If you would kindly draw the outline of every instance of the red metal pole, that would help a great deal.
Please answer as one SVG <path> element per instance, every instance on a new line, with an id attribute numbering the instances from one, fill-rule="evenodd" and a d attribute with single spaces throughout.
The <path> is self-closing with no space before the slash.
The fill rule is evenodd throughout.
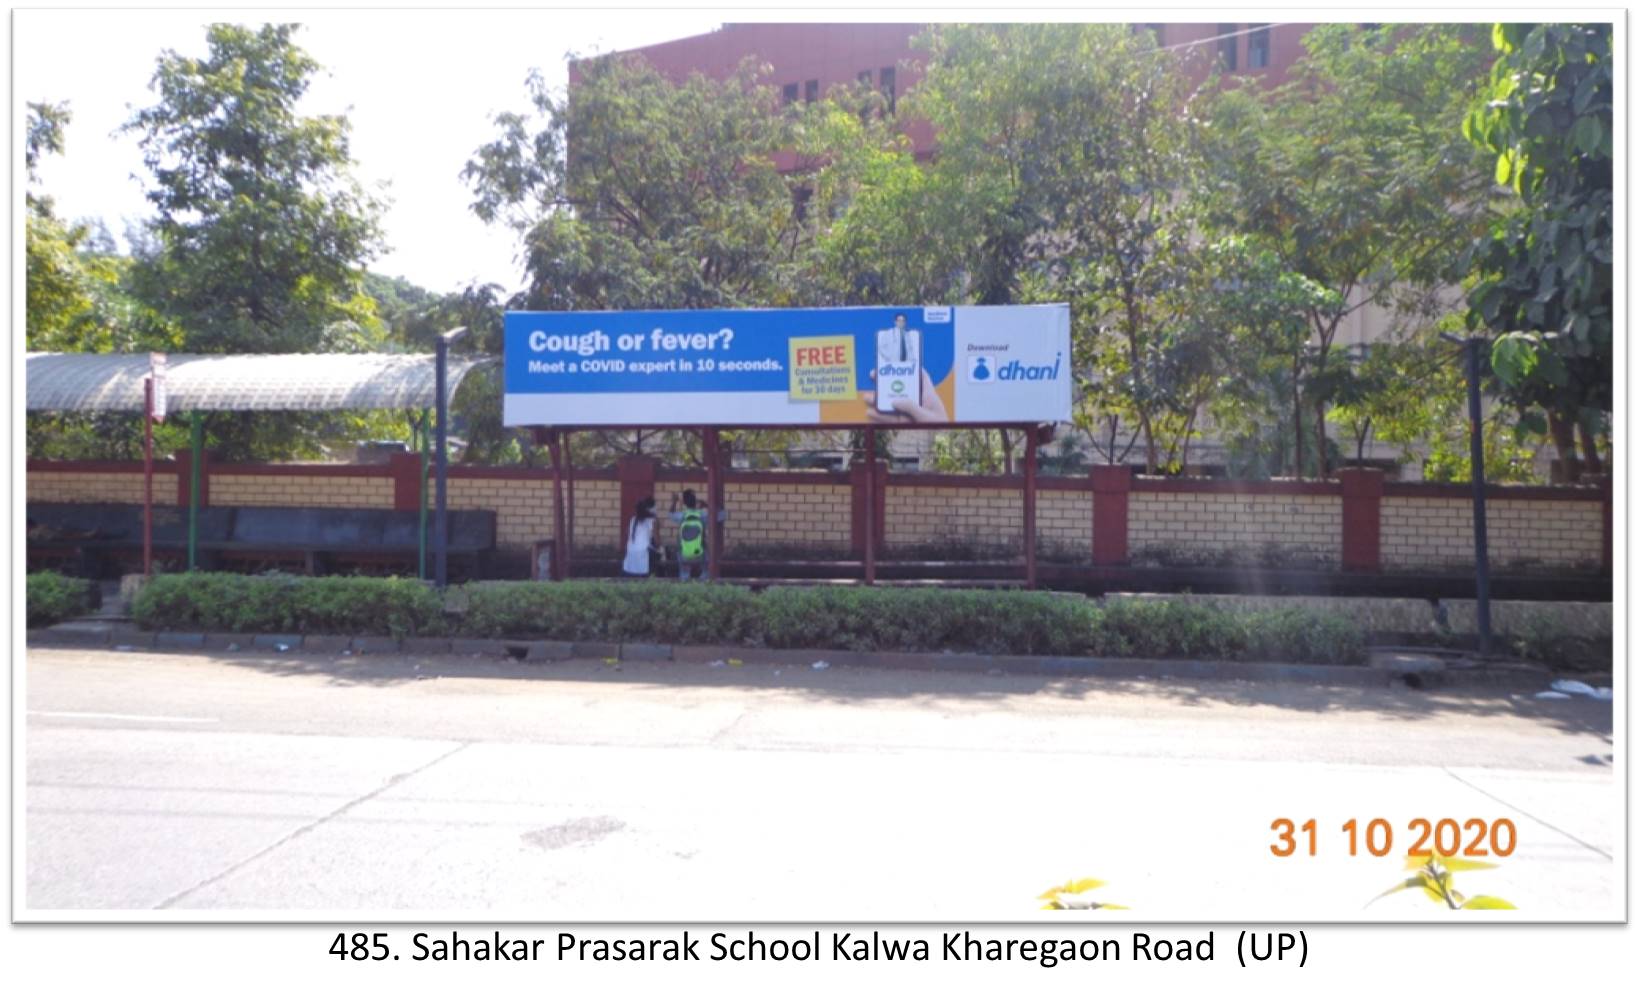
<path id="1" fill-rule="evenodd" d="M 562 445 L 566 483 L 566 527 L 564 535 L 563 574 L 565 579 L 572 577 L 575 516 L 574 464 L 572 456 L 571 435 L 567 429 L 562 432 Z"/>
<path id="2" fill-rule="evenodd" d="M 720 517 L 722 494 L 721 482 L 720 439 L 717 428 L 705 428 L 702 434 L 702 449 L 707 471 L 707 527 L 710 540 L 707 571 L 710 581 L 720 580 L 723 550 Z"/>
<path id="3" fill-rule="evenodd" d="M 143 557 L 144 577 L 152 577 L 153 463 L 153 415 L 154 383 L 151 375 L 144 380 L 145 392 L 144 520 Z"/>
<path id="4" fill-rule="evenodd" d="M 876 581 L 875 548 L 876 542 L 875 532 L 876 485 L 876 434 L 874 428 L 866 428 L 864 434 L 866 457 L 865 486 L 866 496 L 864 514 L 864 557 L 865 585 L 874 585 Z"/>
<path id="5" fill-rule="evenodd" d="M 1024 549 L 1027 587 L 1033 589 L 1037 584 L 1036 513 L 1037 491 L 1036 471 L 1037 467 L 1038 429 L 1032 425 L 1026 431 L 1026 446 L 1023 491 Z"/>
<path id="6" fill-rule="evenodd" d="M 547 443 L 551 461 L 552 473 L 553 519 L 553 545 L 552 572 L 554 580 L 563 580 L 564 549 L 566 542 L 564 501 L 562 482 L 562 459 L 560 438 L 557 429 L 550 429 L 548 433 Z"/>

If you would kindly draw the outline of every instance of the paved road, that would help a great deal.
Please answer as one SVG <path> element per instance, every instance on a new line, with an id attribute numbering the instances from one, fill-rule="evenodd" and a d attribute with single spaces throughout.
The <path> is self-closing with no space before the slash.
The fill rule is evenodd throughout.
<path id="1" fill-rule="evenodd" d="M 1466 890 L 1498 893 L 1538 917 L 1618 918 L 1624 913 L 1614 857 L 1624 829 L 1621 780 L 1614 776 L 1609 704 L 1540 701 L 1507 692 L 1439 693 L 1181 681 L 1149 682 L 773 667 L 747 653 L 744 667 L 584 662 L 539 666 L 455 658 L 359 658 L 250 654 L 185 655 L 41 648 L 27 653 L 26 917 L 67 909 L 132 910 L 184 918 L 205 907 L 237 915 L 284 909 L 382 917 L 470 914 L 512 919 L 1007 919 L 1033 916 L 1039 890 L 1072 876 L 1108 879 L 1103 895 L 1150 918 L 1356 918 L 1370 897 L 1401 877 L 1396 858 L 1348 857 L 1344 821 L 1389 820 L 1402 855 L 1411 818 L 1512 819 L 1518 848 L 1496 870 L 1459 875 Z M 1318 820 L 1318 857 L 1273 858 L 1271 820 Z M 1374 904 L 1366 915 L 1396 918 L 1441 912 L 1404 893 Z"/>

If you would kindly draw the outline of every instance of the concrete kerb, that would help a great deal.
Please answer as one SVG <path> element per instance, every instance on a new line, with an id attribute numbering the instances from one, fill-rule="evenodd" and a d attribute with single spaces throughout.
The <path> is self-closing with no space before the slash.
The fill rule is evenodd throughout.
<path id="1" fill-rule="evenodd" d="M 1033 656 L 950 653 L 864 652 L 833 649 L 785 649 L 711 645 L 623 644 L 535 640 L 350 637 L 335 635 L 251 634 L 166 632 L 148 633 L 140 644 L 112 639 L 115 627 L 102 624 L 61 625 L 27 633 L 29 646 L 127 646 L 163 650 L 274 650 L 283 643 L 289 652 L 383 654 L 399 652 L 507 657 L 537 664 L 583 659 L 702 664 L 718 662 L 784 667 L 848 667 L 978 674 L 1028 674 L 1132 680 L 1169 679 L 1285 682 L 1354 687 L 1389 687 L 1399 683 L 1423 689 L 1461 684 L 1540 687 L 1552 676 L 1546 668 L 1513 664 L 1459 666 L 1414 654 L 1377 654 L 1368 665 L 1333 665 L 1261 662 Z"/>

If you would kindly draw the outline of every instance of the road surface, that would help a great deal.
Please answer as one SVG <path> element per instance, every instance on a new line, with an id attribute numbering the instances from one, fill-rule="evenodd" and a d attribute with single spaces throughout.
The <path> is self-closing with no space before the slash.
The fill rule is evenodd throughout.
<path id="1" fill-rule="evenodd" d="M 1512 822 L 1517 846 L 1493 870 L 1458 874 L 1461 889 L 1503 896 L 1534 918 L 1618 919 L 1625 914 L 1615 858 L 1624 834 L 1622 780 L 1615 776 L 1610 704 L 1496 691 L 1431 693 L 1231 682 L 1132 681 L 774 666 L 746 654 L 744 666 L 582 661 L 537 665 L 454 657 L 354 657 L 251 653 L 183 654 L 36 648 L 27 652 L 25 908 L 19 919 L 52 919 L 55 911 L 106 910 L 112 918 L 251 918 L 271 912 L 383 919 L 470 917 L 523 920 L 1009 920 L 1035 917 L 1041 890 L 1073 877 L 1106 880 L 1098 895 L 1147 919 L 1342 919 L 1452 915 L 1404 892 L 1363 907 L 1397 880 L 1414 818 Z M 1315 822 L 1315 855 L 1273 856 L 1279 818 Z M 1396 833 L 1389 857 L 1370 857 L 1362 830 L 1378 818 Z M 1351 856 L 1345 822 L 1361 828 Z"/>

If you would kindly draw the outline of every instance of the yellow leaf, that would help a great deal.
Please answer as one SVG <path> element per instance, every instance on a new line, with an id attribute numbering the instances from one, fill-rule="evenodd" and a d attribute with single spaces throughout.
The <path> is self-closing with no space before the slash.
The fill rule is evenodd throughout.
<path id="1" fill-rule="evenodd" d="M 1122 910 L 1128 910 L 1130 908 L 1123 905 L 1110 903 L 1101 904 L 1101 908 L 1105 909 Z"/>
<path id="2" fill-rule="evenodd" d="M 602 659 L 604 664 L 612 665 L 617 663 L 617 658 L 611 657 L 606 657 Z"/>
<path id="3" fill-rule="evenodd" d="M 742 666 L 744 662 L 742 660 L 735 658 L 729 658 L 727 663 L 733 667 L 738 667 Z"/>
<path id="4" fill-rule="evenodd" d="M 1460 907 L 1464 909 L 1493 910 L 1510 909 L 1517 909 L 1513 904 L 1497 897 L 1481 896 L 1474 896 Z"/>
<path id="5" fill-rule="evenodd" d="M 1408 870 L 1424 868 L 1430 864 L 1436 864 L 1442 869 L 1452 872 L 1456 871 L 1483 870 L 1497 868 L 1498 864 L 1475 861 L 1457 857 L 1448 857 L 1436 855 L 1408 856 L 1404 867 Z"/>
<path id="6" fill-rule="evenodd" d="M 1061 893 L 1077 894 L 1101 887 L 1106 884 L 1104 881 L 1088 878 L 1072 880 L 1063 885 L 1049 889 L 1037 898 L 1048 899 L 1054 898 Z"/>
<path id="7" fill-rule="evenodd" d="M 1042 910 L 1061 910 L 1064 908 L 1054 900 L 1041 907 Z"/>
<path id="8" fill-rule="evenodd" d="M 1366 904 L 1367 907 L 1376 901 L 1397 892 L 1415 888 L 1426 888 L 1426 881 L 1421 874 L 1413 877 L 1406 879 L 1376 896 Z"/>

